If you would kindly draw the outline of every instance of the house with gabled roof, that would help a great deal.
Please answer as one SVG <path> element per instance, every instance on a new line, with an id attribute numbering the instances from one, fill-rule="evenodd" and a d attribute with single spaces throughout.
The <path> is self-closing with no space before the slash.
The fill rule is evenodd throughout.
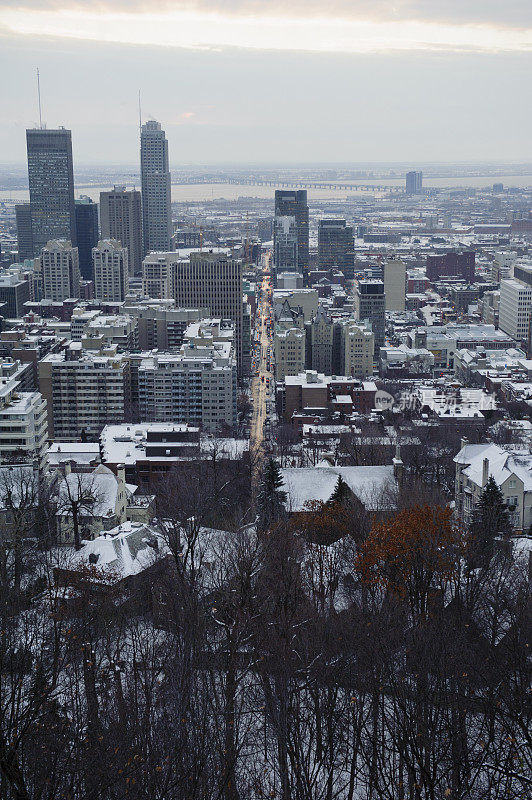
<path id="1" fill-rule="evenodd" d="M 532 528 L 532 454 L 516 449 L 512 450 L 501 447 L 493 443 L 469 444 L 467 439 L 462 439 L 460 452 L 454 457 L 455 469 L 455 492 L 456 514 L 465 524 L 470 524 L 474 509 L 490 477 L 497 483 L 510 510 L 513 528 L 517 532 L 529 533 Z"/>

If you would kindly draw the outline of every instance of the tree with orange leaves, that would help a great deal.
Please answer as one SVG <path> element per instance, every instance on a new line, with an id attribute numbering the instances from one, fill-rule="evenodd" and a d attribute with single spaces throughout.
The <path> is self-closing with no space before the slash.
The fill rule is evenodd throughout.
<path id="1" fill-rule="evenodd" d="M 457 573 L 464 544 L 463 534 L 453 521 L 451 509 L 441 506 L 417 505 L 401 511 L 391 518 L 374 523 L 369 535 L 361 545 L 355 567 L 365 586 L 379 586 L 398 598 L 408 600 L 413 617 L 426 614 L 429 597 Z"/>

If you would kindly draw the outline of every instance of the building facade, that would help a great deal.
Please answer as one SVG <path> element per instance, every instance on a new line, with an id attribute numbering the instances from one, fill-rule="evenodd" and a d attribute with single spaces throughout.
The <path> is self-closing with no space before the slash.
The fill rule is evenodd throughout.
<path id="1" fill-rule="evenodd" d="M 151 120 L 143 125 L 141 131 L 141 179 L 143 222 L 144 253 L 169 250 L 172 233 L 171 202 L 171 178 L 169 169 L 168 144 L 164 131 L 158 122 Z"/>
<path id="2" fill-rule="evenodd" d="M 18 259 L 21 263 L 26 259 L 31 259 L 35 255 L 34 251 L 32 230 L 31 207 L 29 203 L 16 205 L 15 207 L 17 234 Z"/>
<path id="3" fill-rule="evenodd" d="M 399 260 L 388 260 L 383 265 L 383 277 L 385 296 L 385 308 L 389 311 L 405 311 L 406 286 L 406 267 L 404 262 Z"/>
<path id="4" fill-rule="evenodd" d="M 289 266 L 304 274 L 308 271 L 309 265 L 309 211 L 306 190 L 275 190 L 275 218 L 283 217 L 294 218 L 297 237 L 297 256 L 295 265 L 290 264 L 278 265 L 285 267 Z M 274 254 L 276 250 L 277 240 L 280 230 L 274 223 Z"/>
<path id="5" fill-rule="evenodd" d="M 427 256 L 426 269 L 427 278 L 432 282 L 439 280 L 441 278 L 459 276 L 463 278 L 466 283 L 473 283 L 475 272 L 475 251 L 468 251 L 459 252 L 448 252 L 443 254 Z"/>
<path id="6" fill-rule="evenodd" d="M 510 512 L 511 522 L 514 530 L 529 534 L 532 524 L 532 456 L 527 456 L 520 452 L 512 452 L 492 443 L 471 445 L 463 438 L 461 450 L 454 459 L 455 465 L 455 493 L 456 513 L 459 519 L 469 525 L 472 521 L 474 510 L 490 477 L 494 479 L 501 491 L 505 502 Z"/>
<path id="7" fill-rule="evenodd" d="M 55 239 L 65 239 L 71 241 L 74 248 L 77 243 L 75 211 L 71 131 L 63 128 L 54 130 L 39 128 L 26 130 L 32 242 L 33 246 L 33 255 L 37 256 L 48 241 Z"/>
<path id="8" fill-rule="evenodd" d="M 304 371 L 306 360 L 306 336 L 305 331 L 299 328 L 290 327 L 283 330 L 276 330 L 274 337 L 275 377 L 276 381 L 283 381 L 286 376 L 294 376 Z"/>
<path id="9" fill-rule="evenodd" d="M 2 316 L 8 318 L 21 318 L 27 311 L 24 304 L 30 300 L 30 285 L 28 280 L 23 278 L 15 273 L 9 272 L 10 273 L 0 274 L 0 302 L 6 306 L 2 309 Z"/>
<path id="10" fill-rule="evenodd" d="M 355 293 L 355 312 L 357 321 L 362 322 L 366 320 L 370 322 L 373 333 L 376 348 L 383 346 L 385 341 L 385 300 L 384 285 L 383 281 L 370 279 L 363 279 L 357 282 Z"/>
<path id="11" fill-rule="evenodd" d="M 158 252 L 150 253 L 143 259 L 142 266 L 142 292 L 145 297 L 153 299 L 175 299 L 177 291 L 176 283 L 177 277 L 177 265 L 181 258 L 178 252 Z"/>
<path id="12" fill-rule="evenodd" d="M 176 350 L 183 344 L 185 331 L 191 322 L 196 322 L 209 316 L 208 309 L 192 309 L 176 308 L 174 304 L 170 305 L 160 304 L 142 304 L 136 305 L 125 305 L 123 311 L 137 320 L 138 330 L 138 346 L 141 351 L 157 349 L 164 351 Z"/>
<path id="13" fill-rule="evenodd" d="M 101 240 L 92 251 L 94 279 L 94 295 L 96 299 L 111 302 L 123 302 L 128 290 L 128 250 L 117 240 Z"/>
<path id="14" fill-rule="evenodd" d="M 406 174 L 405 185 L 407 195 L 416 195 L 422 193 L 422 181 L 423 175 L 422 171 L 411 171 Z"/>
<path id="15" fill-rule="evenodd" d="M 75 201 L 75 213 L 80 273 L 82 278 L 86 280 L 92 280 L 93 276 L 92 265 L 92 248 L 97 246 L 99 237 L 98 232 L 98 204 L 94 203 L 88 196 L 83 196 Z"/>
<path id="16" fill-rule="evenodd" d="M 529 344 L 532 321 L 532 270 L 514 267 L 514 278 L 502 279 L 500 287 L 499 324 L 500 329 L 517 341 Z"/>
<path id="17" fill-rule="evenodd" d="M 205 252 L 201 253 L 192 253 L 188 259 L 182 259 L 177 262 L 174 295 L 177 305 L 186 308 L 207 308 L 212 317 L 232 320 L 235 328 L 235 352 L 239 374 L 242 374 L 243 363 L 242 358 L 243 324 L 243 281 L 242 274 L 243 266 L 241 260 L 232 258 L 224 254 Z"/>
<path id="18" fill-rule="evenodd" d="M 345 220 L 339 219 L 321 219 L 318 225 L 318 264 L 320 269 L 329 269 L 336 266 L 343 272 L 345 277 L 351 279 L 354 272 L 354 241 L 353 228 L 347 225 Z"/>
<path id="19" fill-rule="evenodd" d="M 142 209 L 140 192 L 135 190 L 128 190 L 123 186 L 115 186 L 114 190 L 100 193 L 100 213 L 101 239 L 117 239 L 128 251 L 128 266 L 130 275 L 141 275 L 143 251 L 142 242 Z"/>
<path id="20" fill-rule="evenodd" d="M 66 351 L 46 355 L 38 364 L 39 390 L 47 402 L 48 424 L 50 438 L 67 440 L 81 437 L 94 441 L 106 424 L 122 422 L 125 418 L 129 393 L 129 364 L 126 357 L 112 350 L 101 352 L 89 352 L 82 349 L 80 342 L 72 342 Z"/>
<path id="21" fill-rule="evenodd" d="M 46 456 L 48 431 L 47 424 L 47 410 L 46 401 L 39 392 L 35 391 L 28 392 L 20 391 L 19 383 L 13 378 L 0 378 L 0 463 L 7 463 L 23 462 L 28 463 L 35 461 L 42 467 Z"/>
<path id="22" fill-rule="evenodd" d="M 231 343 L 214 343 L 206 346 L 184 345 L 179 353 L 162 353 L 148 356 L 142 360 L 138 370 L 138 398 L 140 418 L 148 422 L 187 423 L 211 432 L 217 432 L 225 426 L 235 427 L 237 419 L 236 407 L 237 385 L 237 371 Z"/>
<path id="23" fill-rule="evenodd" d="M 79 298 L 80 281 L 79 260 L 77 247 L 72 246 L 71 242 L 66 240 L 51 240 L 42 249 L 40 257 L 40 270 L 41 268 L 43 298 L 60 302 L 72 298 Z"/>

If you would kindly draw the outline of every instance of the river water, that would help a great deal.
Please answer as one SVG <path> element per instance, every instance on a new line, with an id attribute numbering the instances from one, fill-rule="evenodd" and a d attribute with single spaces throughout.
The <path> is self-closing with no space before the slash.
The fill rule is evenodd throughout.
<path id="1" fill-rule="evenodd" d="M 218 199 L 235 200 L 241 197 L 250 197 L 266 199 L 273 198 L 276 186 L 258 186 L 243 184 L 208 184 L 194 185 L 172 184 L 172 201 L 177 202 L 198 202 Z M 423 180 L 424 188 L 483 188 L 490 187 L 495 183 L 503 183 L 504 187 L 532 188 L 532 174 L 518 175 L 450 177 L 432 178 L 428 176 Z M 368 178 L 352 182 L 354 190 L 338 189 L 308 189 L 309 199 L 340 199 L 369 193 L 364 190 L 357 189 L 357 184 L 366 185 L 373 183 Z M 83 193 L 98 202 L 100 192 L 112 189 L 113 185 L 99 186 L 75 185 L 76 197 Z M 29 199 L 28 190 L 9 190 L 0 188 L 0 201 L 9 200 L 23 203 Z M 373 182 L 380 186 L 404 186 L 404 178 L 378 178 Z M 370 197 L 374 193 L 369 191 Z"/>

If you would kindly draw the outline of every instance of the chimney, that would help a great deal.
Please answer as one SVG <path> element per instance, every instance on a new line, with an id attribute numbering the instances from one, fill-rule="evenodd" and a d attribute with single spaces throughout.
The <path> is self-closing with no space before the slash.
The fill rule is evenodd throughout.
<path id="1" fill-rule="evenodd" d="M 125 465 L 121 463 L 117 465 L 117 479 L 119 483 L 124 485 L 126 481 L 125 480 Z"/>
<path id="2" fill-rule="evenodd" d="M 65 469 L 65 476 L 66 476 L 70 475 L 72 470 L 71 465 L 71 461 L 69 460 L 68 459 L 65 463 L 64 467 Z"/>
<path id="3" fill-rule="evenodd" d="M 467 438 L 466 437 L 462 437 L 460 441 L 460 449 L 463 449 L 469 443 Z"/>
<path id="4" fill-rule="evenodd" d="M 483 490 L 486 485 L 488 480 L 489 474 L 489 460 L 486 458 L 483 459 L 482 478 L 482 488 Z"/>
<path id="5" fill-rule="evenodd" d="M 401 482 L 403 477 L 403 469 L 404 465 L 401 458 L 400 449 L 400 444 L 396 444 L 395 456 L 392 461 L 394 478 L 399 482 Z"/>

